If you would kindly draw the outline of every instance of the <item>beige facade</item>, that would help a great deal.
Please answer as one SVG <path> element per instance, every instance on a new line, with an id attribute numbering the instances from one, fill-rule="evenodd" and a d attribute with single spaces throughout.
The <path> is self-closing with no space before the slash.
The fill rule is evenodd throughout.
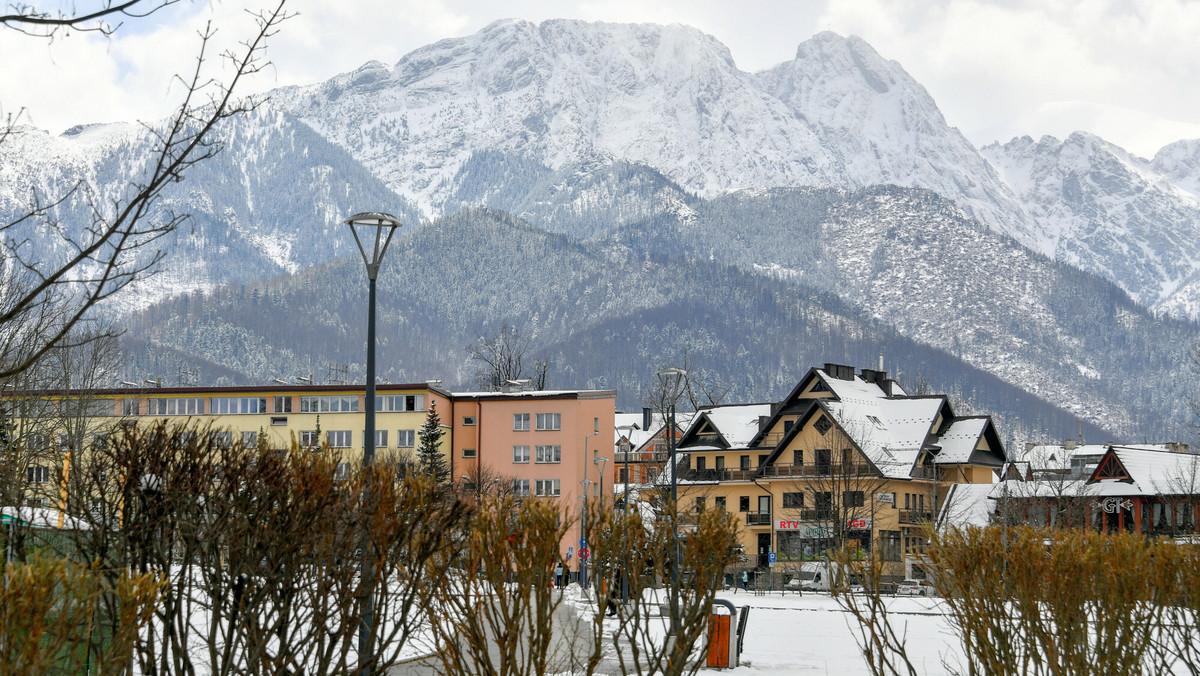
<path id="1" fill-rule="evenodd" d="M 884 563 L 883 575 L 896 578 L 918 574 L 925 541 L 923 527 L 932 521 L 950 483 L 992 483 L 993 469 L 1003 464 L 1003 450 L 989 418 L 956 418 L 944 397 L 911 397 L 881 372 L 867 370 L 858 375 L 850 367 L 828 364 L 824 369 L 812 369 L 785 400 L 779 403 L 702 409 L 680 441 L 680 510 L 723 509 L 736 517 L 747 567 L 766 569 L 774 552 L 776 571 L 792 572 L 805 560 L 818 560 L 827 549 L 844 544 L 877 554 Z"/>

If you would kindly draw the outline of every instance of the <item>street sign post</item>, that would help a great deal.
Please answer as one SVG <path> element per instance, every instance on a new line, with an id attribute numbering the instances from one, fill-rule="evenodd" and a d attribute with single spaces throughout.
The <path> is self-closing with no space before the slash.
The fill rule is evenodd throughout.
<path id="1" fill-rule="evenodd" d="M 590 553 L 588 547 L 581 547 L 579 552 L 579 556 L 580 560 L 586 560 L 589 556 Z"/>
<path id="2" fill-rule="evenodd" d="M 775 551 L 770 551 L 768 555 L 768 562 L 770 567 L 773 567 L 775 565 L 777 558 Z"/>

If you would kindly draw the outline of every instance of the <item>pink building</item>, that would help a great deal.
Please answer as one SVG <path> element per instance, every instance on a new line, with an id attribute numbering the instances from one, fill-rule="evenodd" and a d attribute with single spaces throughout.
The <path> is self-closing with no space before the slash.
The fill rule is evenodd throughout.
<path id="1" fill-rule="evenodd" d="M 589 500 L 613 500 L 615 400 L 616 390 L 540 391 L 514 389 L 506 392 L 469 392 L 453 394 L 451 477 L 479 491 L 511 491 L 518 495 L 558 500 L 565 515 L 576 522 L 560 544 L 563 557 L 571 556 L 571 571 L 577 570 L 580 533 L 578 523 L 583 503 L 584 480 L 588 480 Z M 589 547 L 594 550 L 604 544 L 589 536 Z"/>

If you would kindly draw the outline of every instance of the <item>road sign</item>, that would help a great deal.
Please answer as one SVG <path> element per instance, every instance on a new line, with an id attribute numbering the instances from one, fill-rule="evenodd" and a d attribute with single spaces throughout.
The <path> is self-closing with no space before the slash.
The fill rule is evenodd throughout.
<path id="1" fill-rule="evenodd" d="M 581 547 L 579 552 L 579 556 L 580 560 L 586 560 L 589 556 L 589 549 L 586 547 Z"/>
<path id="2" fill-rule="evenodd" d="M 565 557 L 569 560 L 572 559 L 574 550 L 573 546 L 568 548 L 567 557 Z"/>
<path id="3" fill-rule="evenodd" d="M 776 552 L 770 551 L 768 555 L 768 561 L 770 566 L 774 566 L 777 559 Z"/>
<path id="4" fill-rule="evenodd" d="M 585 538 L 584 538 L 580 540 L 579 546 L 581 550 L 587 548 L 587 542 Z"/>

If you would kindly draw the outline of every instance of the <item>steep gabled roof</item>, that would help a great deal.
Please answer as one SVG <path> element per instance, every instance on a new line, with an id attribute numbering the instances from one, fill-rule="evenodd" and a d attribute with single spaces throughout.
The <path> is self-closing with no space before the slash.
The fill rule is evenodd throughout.
<path id="1" fill-rule="evenodd" d="M 1001 442 L 990 417 L 984 416 L 956 418 L 937 439 L 937 444 L 940 448 L 934 461 L 939 464 L 974 464 L 1000 467 L 1004 462 Z M 976 450 L 981 440 L 986 440 L 990 451 Z"/>
<path id="2" fill-rule="evenodd" d="M 1131 447 L 1111 446 L 1086 483 L 1099 495 L 1176 495 L 1197 492 L 1200 488 L 1200 456 L 1192 453 L 1179 453 Z"/>
<path id="3" fill-rule="evenodd" d="M 704 430 L 710 430 L 720 437 L 721 443 L 715 446 L 708 444 L 714 450 L 718 448 L 744 449 L 758 433 L 760 418 L 770 414 L 771 404 L 745 404 L 739 405 L 719 406 L 700 409 L 689 427 L 680 440 L 681 445 L 695 438 Z"/>
<path id="4" fill-rule="evenodd" d="M 909 478 L 929 437 L 932 426 L 944 402 L 941 397 L 904 398 L 900 399 L 849 397 L 840 401 L 822 401 L 821 405 L 870 462 L 886 476 L 893 478 Z"/>

